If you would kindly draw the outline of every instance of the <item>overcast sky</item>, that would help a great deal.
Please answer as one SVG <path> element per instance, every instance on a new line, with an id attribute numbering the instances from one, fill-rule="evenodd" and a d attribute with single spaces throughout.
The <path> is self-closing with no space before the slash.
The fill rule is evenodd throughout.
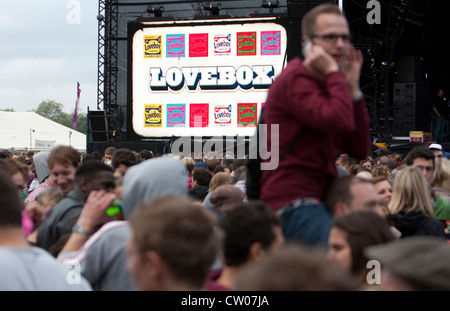
<path id="1" fill-rule="evenodd" d="M 80 112 L 86 113 L 88 108 L 92 110 L 97 110 L 97 80 L 98 26 L 96 17 L 98 13 L 98 0 L 18 0 L 12 1 L 0 0 L 0 109 L 11 108 L 19 112 L 30 111 L 37 108 L 43 100 L 53 100 L 62 104 L 64 112 L 73 113 L 75 106 L 77 91 L 77 80 L 80 84 L 81 91 L 80 102 Z"/>

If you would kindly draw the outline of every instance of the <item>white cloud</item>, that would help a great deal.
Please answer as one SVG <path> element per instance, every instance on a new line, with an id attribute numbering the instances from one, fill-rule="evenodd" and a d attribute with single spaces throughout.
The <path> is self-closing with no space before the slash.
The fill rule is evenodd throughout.
<path id="1" fill-rule="evenodd" d="M 0 38 L 2 38 L 0 53 L 0 109 L 12 108 L 16 111 L 25 111 L 36 109 L 40 102 L 47 99 L 54 100 L 62 104 L 65 112 L 73 112 L 76 98 L 76 82 L 80 82 L 82 91 L 81 96 L 81 112 L 86 112 L 88 105 L 92 111 L 96 109 L 97 85 L 98 29 L 96 17 L 98 13 L 98 1 L 88 0 L 26 0 L 6 1 L 0 0 Z M 67 17 L 73 7 L 67 7 L 70 1 L 79 3 L 81 17 L 79 25 L 68 23 Z"/>

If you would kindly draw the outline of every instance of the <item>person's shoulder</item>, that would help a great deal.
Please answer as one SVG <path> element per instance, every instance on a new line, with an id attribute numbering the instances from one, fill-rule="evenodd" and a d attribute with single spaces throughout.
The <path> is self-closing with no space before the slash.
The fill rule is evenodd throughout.
<path id="1" fill-rule="evenodd" d="M 67 259 L 73 259 L 82 262 L 85 258 L 90 256 L 96 257 L 100 254 L 107 254 L 107 256 L 114 256 L 115 252 L 111 252 L 112 249 L 122 249 L 125 245 L 130 233 L 130 229 L 128 221 L 112 221 L 105 224 L 92 235 L 84 244 L 80 252 L 72 254 L 70 253 L 65 253 L 61 254 Z"/>
<path id="2" fill-rule="evenodd" d="M 23 264 L 28 262 L 31 264 L 39 264 L 42 259 L 51 262 L 57 262 L 48 252 L 41 248 L 34 246 L 30 247 L 0 247 L 0 266 L 5 269 L 9 269 L 9 267 L 14 266 L 17 268 L 21 268 L 19 262 Z"/>
<path id="3" fill-rule="evenodd" d="M 291 65 L 297 65 L 302 63 L 303 61 L 303 60 L 300 56 L 296 56 L 294 57 L 287 62 L 288 66 Z"/>
<path id="4" fill-rule="evenodd" d="M 3 261 L 6 263 L 10 262 L 9 259 L 10 259 L 13 257 L 20 255 L 23 251 L 23 250 L 27 250 L 25 248 L 21 248 L 5 247 L 0 247 L 0 267 L 4 267 Z M 8 259 L 8 260 L 4 261 L 6 260 L 4 259 Z"/>
<path id="5" fill-rule="evenodd" d="M 420 225 L 416 232 L 416 235 L 434 235 L 442 237 L 446 237 L 445 232 L 445 227 L 443 221 L 440 220 L 433 217 L 427 217 L 425 216 L 420 224 Z"/>
<path id="6" fill-rule="evenodd" d="M 303 60 L 298 56 L 297 56 L 288 61 L 288 62 L 285 68 L 285 72 L 290 70 L 299 71 L 305 70 L 304 66 L 303 65 Z"/>
<path id="7" fill-rule="evenodd" d="M 113 237 L 118 238 L 118 237 L 122 237 L 126 238 L 128 235 L 130 231 L 129 222 L 125 220 L 121 221 L 112 221 L 108 222 L 105 224 L 91 236 L 89 240 L 93 241 L 91 242 L 102 240 L 108 240 Z"/>
<path id="8" fill-rule="evenodd" d="M 55 213 L 56 215 L 61 217 L 61 216 L 65 214 L 70 210 L 74 208 L 81 208 L 83 207 L 85 202 L 82 197 L 77 194 L 73 189 L 72 191 L 68 193 L 66 197 L 65 197 L 54 206 L 52 210 L 51 214 Z"/>

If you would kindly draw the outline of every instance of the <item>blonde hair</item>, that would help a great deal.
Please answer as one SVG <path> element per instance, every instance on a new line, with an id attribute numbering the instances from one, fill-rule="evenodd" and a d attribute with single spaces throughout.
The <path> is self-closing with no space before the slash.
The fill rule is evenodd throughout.
<path id="1" fill-rule="evenodd" d="M 56 186 L 54 186 L 40 193 L 36 196 L 36 201 L 40 204 L 45 207 L 49 205 L 53 206 L 55 205 L 64 198 L 64 194 L 60 188 Z"/>
<path id="2" fill-rule="evenodd" d="M 231 177 L 230 173 L 226 172 L 216 172 L 211 179 L 209 186 L 209 190 L 208 191 L 210 192 L 214 190 L 218 187 L 225 184 L 230 184 L 231 182 Z"/>
<path id="3" fill-rule="evenodd" d="M 450 161 L 446 158 L 436 158 L 435 161 L 435 168 L 433 174 L 431 185 L 434 187 L 436 187 L 445 188 L 443 187 L 442 187 L 445 181 L 449 181 L 450 179 Z"/>
<path id="4" fill-rule="evenodd" d="M 391 173 L 391 171 L 387 165 L 383 164 L 378 164 L 374 166 L 373 167 L 371 171 L 371 172 L 374 177 L 381 176 L 389 177 Z"/>
<path id="5" fill-rule="evenodd" d="M 392 198 L 389 207 L 391 214 L 420 212 L 428 217 L 434 217 L 434 213 L 431 198 L 430 187 L 425 177 L 418 167 L 408 166 L 400 171 L 394 180 Z"/>
<path id="6" fill-rule="evenodd" d="M 193 165 L 195 164 L 195 162 L 193 158 L 189 157 L 183 157 L 182 159 L 181 157 L 181 162 L 186 165 L 188 164 Z"/>

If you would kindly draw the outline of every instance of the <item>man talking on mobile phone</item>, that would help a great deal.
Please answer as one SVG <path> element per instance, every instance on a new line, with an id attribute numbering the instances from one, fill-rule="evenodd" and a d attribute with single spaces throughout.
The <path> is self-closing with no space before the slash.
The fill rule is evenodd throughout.
<path id="1" fill-rule="evenodd" d="M 335 160 L 339 152 L 344 152 L 357 159 L 365 159 L 369 154 L 370 135 L 368 112 L 364 96 L 359 85 L 363 57 L 361 51 L 355 49 L 351 42 L 351 36 L 347 20 L 336 4 L 322 4 L 313 8 L 302 17 L 301 26 L 304 57 L 294 57 L 271 85 L 264 108 L 264 122 L 267 126 L 267 150 L 278 147 L 280 158 L 277 168 L 270 170 L 262 170 L 260 185 L 260 198 L 282 217 L 284 238 L 299 240 L 306 244 L 327 246 L 329 227 L 332 218 L 331 213 L 324 207 L 323 200 L 327 187 L 337 176 Z M 273 125 L 279 125 L 279 135 L 271 139 Z"/>

